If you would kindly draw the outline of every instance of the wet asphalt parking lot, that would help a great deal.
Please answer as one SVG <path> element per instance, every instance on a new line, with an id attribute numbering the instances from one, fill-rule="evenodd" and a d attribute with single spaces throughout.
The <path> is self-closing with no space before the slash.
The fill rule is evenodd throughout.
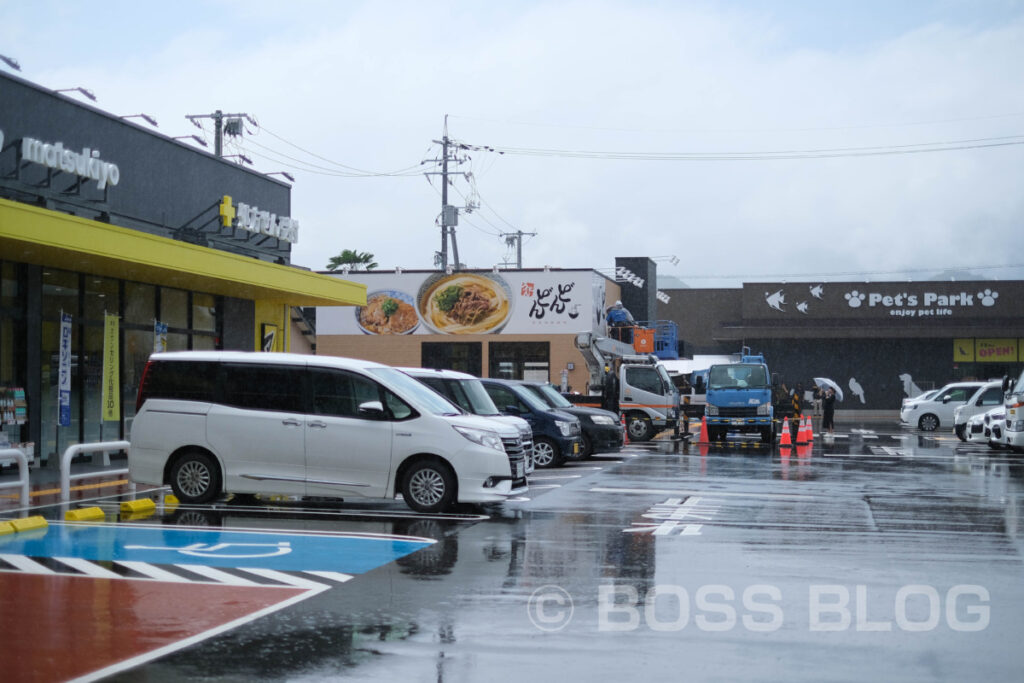
<path id="1" fill-rule="evenodd" d="M 818 435 L 811 448 L 765 449 L 738 439 L 713 447 L 660 442 L 627 446 L 622 452 L 533 474 L 528 496 L 498 506 L 462 508 L 448 515 L 414 515 L 399 501 L 380 504 L 286 503 L 163 507 L 142 519 L 109 526 L 141 532 L 158 529 L 162 541 L 132 540 L 121 545 L 174 555 L 145 557 L 150 587 L 176 573 L 204 585 L 246 576 L 254 586 L 291 586 L 288 598 L 182 640 L 143 644 L 131 660 L 116 657 L 81 676 L 118 681 L 323 681 L 340 679 L 394 681 L 737 680 L 821 681 L 826 680 L 1018 680 L 1024 659 L 1019 643 L 1024 619 L 1022 548 L 1024 457 L 886 423 L 842 425 L 833 441 Z M 137 616 L 128 626 L 144 633 L 204 609 L 158 598 L 155 618 Z M 19 548 L 0 542 L 0 569 L 15 573 Z M 132 579 L 129 562 L 95 556 L 92 563 Z M 232 534 L 265 530 L 271 552 L 252 551 L 261 541 Z M 23 554 L 54 569 L 61 563 L 37 556 L 49 552 L 26 544 Z M 204 552 L 218 569 L 196 569 Z M 323 538 L 353 545 L 326 546 Z"/>

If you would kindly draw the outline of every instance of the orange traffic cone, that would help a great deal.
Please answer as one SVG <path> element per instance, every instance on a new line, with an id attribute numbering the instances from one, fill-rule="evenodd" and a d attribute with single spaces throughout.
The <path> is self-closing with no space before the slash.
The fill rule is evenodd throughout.
<path id="1" fill-rule="evenodd" d="M 797 429 L 796 444 L 801 445 L 806 444 L 806 426 L 804 418 L 800 418 L 798 424 Z"/>
<path id="2" fill-rule="evenodd" d="M 813 419 L 810 417 L 808 417 L 807 428 L 807 440 L 809 444 L 813 443 L 814 438 L 813 427 Z"/>
<path id="3" fill-rule="evenodd" d="M 788 415 L 784 420 L 781 431 L 781 435 L 779 445 L 782 446 L 792 446 L 792 439 L 788 419 Z"/>
<path id="4" fill-rule="evenodd" d="M 626 422 L 626 418 L 624 413 L 620 413 L 621 421 L 621 425 L 623 429 L 623 445 L 629 445 L 630 443 L 628 436 L 628 427 Z"/>
<path id="5" fill-rule="evenodd" d="M 701 427 L 699 437 L 699 443 L 705 444 L 710 442 L 706 421 L 706 416 L 702 416 L 701 421 Z"/>

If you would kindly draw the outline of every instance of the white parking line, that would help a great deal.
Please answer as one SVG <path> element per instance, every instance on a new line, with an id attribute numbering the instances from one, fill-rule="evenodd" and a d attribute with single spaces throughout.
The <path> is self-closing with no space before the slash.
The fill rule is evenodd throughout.
<path id="1" fill-rule="evenodd" d="M 657 495 L 680 496 L 684 497 L 693 496 L 710 496 L 714 498 L 724 497 L 745 498 L 761 498 L 783 500 L 804 500 L 833 497 L 803 494 L 764 493 L 752 492 L 700 491 L 695 490 L 665 489 L 620 488 L 602 487 L 595 487 L 588 490 L 597 493 L 617 493 Z"/>
<path id="2" fill-rule="evenodd" d="M 529 477 L 530 480 L 564 479 L 582 478 L 583 475 L 561 474 L 547 475 L 543 475 L 539 476 L 535 474 Z"/>

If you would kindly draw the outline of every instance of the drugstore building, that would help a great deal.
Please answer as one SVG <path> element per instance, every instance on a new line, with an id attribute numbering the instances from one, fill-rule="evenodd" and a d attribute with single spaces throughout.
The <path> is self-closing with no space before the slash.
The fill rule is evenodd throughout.
<path id="1" fill-rule="evenodd" d="M 74 443 L 127 438 L 140 371 L 152 350 L 222 349 L 314 352 L 316 343 L 299 307 L 365 303 L 364 286 L 291 266 L 291 247 L 302 235 L 288 185 L 8 74 L 0 74 L 0 400 L 9 405 L 0 422 L 0 443 L 20 444 L 39 460 L 56 464 L 55 455 Z"/>

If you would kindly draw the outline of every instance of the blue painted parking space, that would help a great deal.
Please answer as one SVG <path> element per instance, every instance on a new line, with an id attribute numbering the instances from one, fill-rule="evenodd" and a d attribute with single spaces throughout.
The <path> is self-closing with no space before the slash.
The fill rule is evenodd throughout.
<path id="1" fill-rule="evenodd" d="M 255 568 L 285 571 L 323 571 L 357 574 L 372 570 L 434 543 L 433 539 L 382 534 L 339 533 L 335 534 L 211 529 L 109 524 L 58 523 L 44 530 L 0 537 L 0 553 L 33 557 L 68 557 L 94 561 L 130 561 L 154 564 L 188 564 L 215 567 Z"/>

